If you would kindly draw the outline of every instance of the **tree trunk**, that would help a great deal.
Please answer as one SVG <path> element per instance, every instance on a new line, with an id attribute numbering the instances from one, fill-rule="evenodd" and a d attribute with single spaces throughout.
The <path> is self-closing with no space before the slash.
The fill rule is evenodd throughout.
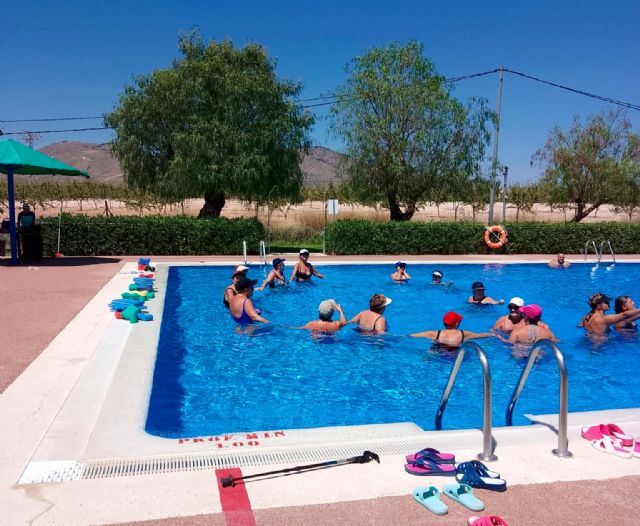
<path id="1" fill-rule="evenodd" d="M 388 201 L 390 212 L 390 221 L 410 221 L 416 210 L 416 202 L 411 202 L 407 203 L 406 210 L 403 212 L 400 207 L 399 203 L 398 203 L 396 194 L 393 192 L 388 192 Z"/>
<path id="2" fill-rule="evenodd" d="M 579 222 L 590 214 L 593 210 L 597 210 L 601 203 L 596 203 L 586 208 L 583 202 L 579 201 L 577 204 L 576 212 L 572 222 Z"/>
<path id="3" fill-rule="evenodd" d="M 217 191 L 209 191 L 204 194 L 205 202 L 198 215 L 198 218 L 211 217 L 220 217 L 221 211 L 225 204 L 225 197 L 223 192 Z"/>

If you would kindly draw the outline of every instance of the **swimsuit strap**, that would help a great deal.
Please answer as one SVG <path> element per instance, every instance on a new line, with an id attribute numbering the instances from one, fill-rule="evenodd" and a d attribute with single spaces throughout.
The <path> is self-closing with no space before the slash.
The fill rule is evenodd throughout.
<path id="1" fill-rule="evenodd" d="M 441 332 L 441 330 L 438 330 L 436 336 L 435 340 L 433 341 L 437 342 L 439 341 L 439 337 Z"/>
<path id="2" fill-rule="evenodd" d="M 462 338 L 460 343 L 462 344 L 464 342 L 465 336 L 464 331 L 462 330 L 460 330 L 461 336 Z"/>
<path id="3" fill-rule="evenodd" d="M 382 318 L 384 317 L 381 315 L 374 321 L 373 325 L 372 330 L 376 330 L 375 329 L 377 322 L 378 321 Z"/>

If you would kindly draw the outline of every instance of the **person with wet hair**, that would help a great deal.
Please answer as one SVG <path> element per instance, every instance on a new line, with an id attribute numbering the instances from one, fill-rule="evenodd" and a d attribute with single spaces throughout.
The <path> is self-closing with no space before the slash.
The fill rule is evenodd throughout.
<path id="1" fill-rule="evenodd" d="M 391 279 L 397 282 L 403 282 L 411 279 L 410 274 L 406 270 L 406 263 L 401 261 L 397 261 L 395 265 L 395 272 L 390 275 Z"/>
<path id="2" fill-rule="evenodd" d="M 614 310 L 616 314 L 624 313 L 635 309 L 635 303 L 629 296 L 623 295 L 616 297 L 614 305 Z M 615 329 L 619 330 L 636 331 L 637 328 L 634 320 L 635 318 L 630 319 L 625 319 L 615 324 Z"/>
<path id="3" fill-rule="evenodd" d="M 230 313 L 234 321 L 241 325 L 251 324 L 256 322 L 265 323 L 269 323 L 269 321 L 260 315 L 259 311 L 255 307 L 251 299 L 257 280 L 253 280 L 243 276 L 235 285 L 237 294 L 230 299 Z"/>
<path id="4" fill-rule="evenodd" d="M 285 266 L 284 263 L 285 259 L 281 258 L 274 258 L 272 262 L 273 269 L 272 269 L 263 282 L 261 286 L 255 290 L 261 291 L 265 289 L 265 287 L 275 288 L 276 285 L 286 285 L 286 278 L 284 274 L 284 270 Z"/>
<path id="5" fill-rule="evenodd" d="M 349 321 L 349 323 L 357 323 L 360 330 L 377 334 L 381 334 L 385 332 L 387 328 L 387 323 L 383 315 L 386 308 L 392 301 L 390 298 L 388 298 L 381 294 L 375 294 L 370 298 L 369 305 L 369 310 L 362 311 Z"/>
<path id="6" fill-rule="evenodd" d="M 623 322 L 634 321 L 640 317 L 640 309 L 635 308 L 614 314 L 606 314 L 606 311 L 610 309 L 610 304 L 611 298 L 602 293 L 598 292 L 590 296 L 588 301 L 591 311 L 585 315 L 578 326 L 582 327 L 590 333 L 600 335 L 604 334 L 610 330 L 610 325 L 615 325 Z"/>

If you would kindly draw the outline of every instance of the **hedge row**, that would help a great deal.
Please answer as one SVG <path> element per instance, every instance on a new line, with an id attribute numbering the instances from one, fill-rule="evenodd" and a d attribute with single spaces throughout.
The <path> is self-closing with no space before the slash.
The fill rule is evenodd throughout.
<path id="1" fill-rule="evenodd" d="M 242 241 L 247 240 L 248 253 L 257 254 L 260 240 L 265 238 L 264 226 L 258 221 L 253 219 L 230 219 L 222 218 L 200 219 L 189 217 L 143 216 L 90 217 L 79 215 L 62 215 L 60 252 L 68 256 L 107 255 L 135 255 L 142 254 L 165 255 L 233 255 L 242 254 Z M 45 256 L 57 252 L 58 218 L 45 218 L 41 220 Z"/>
<path id="2" fill-rule="evenodd" d="M 507 254 L 565 253 L 582 253 L 586 241 L 592 239 L 599 245 L 602 240 L 610 240 L 616 253 L 640 253 L 640 225 L 623 223 L 542 223 L 538 222 L 508 223 L 504 225 L 508 232 L 508 244 L 495 251 L 488 249 L 483 241 L 485 228 L 482 224 L 463 222 L 457 223 L 389 222 L 385 223 L 353 220 L 342 220 L 329 224 L 326 229 L 326 251 L 341 255 L 370 254 L 487 254 L 493 252 Z"/>

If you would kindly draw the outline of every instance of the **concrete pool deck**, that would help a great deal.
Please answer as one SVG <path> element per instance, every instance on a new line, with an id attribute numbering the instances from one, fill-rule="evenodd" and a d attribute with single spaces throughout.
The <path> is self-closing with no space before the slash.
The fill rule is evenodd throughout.
<path id="1" fill-rule="evenodd" d="M 433 483 L 439 487 L 452 481 L 445 477 L 415 477 L 404 472 L 402 452 L 381 453 L 381 464 L 352 465 L 246 483 L 251 510 L 222 513 L 225 493 L 235 489 L 217 490 L 215 469 L 179 468 L 150 475 L 112 476 L 49 484 L 17 484 L 28 465 L 39 456 L 55 463 L 83 460 L 76 455 L 80 449 L 88 460 L 109 459 L 102 451 L 92 455 L 88 445 L 112 379 L 98 373 L 109 359 L 119 363 L 120 356 L 107 352 L 132 331 L 128 324 L 114 321 L 105 305 L 131 276 L 122 266 L 136 258 L 64 258 L 32 266 L 0 266 L 4 344 L 0 353 L 5 390 L 0 397 L 0 511 L 6 524 L 110 524 L 152 520 L 151 524 L 389 524 L 393 522 L 463 524 L 471 513 L 451 502 L 449 515 L 438 519 L 413 502 L 410 493 L 414 486 Z M 601 524 L 603 515 L 613 524 L 635 524 L 639 510 L 633 489 L 640 481 L 640 459 L 624 460 L 596 452 L 579 435 L 580 426 L 590 415 L 570 414 L 569 440 L 574 459 L 558 459 L 548 452 L 556 446 L 557 436 L 546 426 L 516 429 L 494 429 L 499 460 L 490 467 L 502 473 L 511 485 L 506 493 L 477 492 L 487 505 L 487 512 L 503 515 L 511 524 Z M 94 414 L 94 423 L 85 418 L 74 434 L 64 425 L 73 397 L 93 367 L 93 396 L 81 397 L 87 415 Z M 471 430 L 450 438 L 451 449 L 460 460 L 473 459 L 480 449 L 481 433 Z M 239 263 L 239 258 L 206 257 L 155 257 L 152 262 Z M 632 410 L 614 415 L 629 433 L 640 435 L 640 414 Z M 242 467 L 244 475 L 319 461 L 310 456 L 308 461 Z M 448 433 L 428 434 L 412 433 L 405 429 L 403 436 L 424 437 L 425 445 L 447 444 Z M 490 257 L 491 262 L 547 261 L 551 256 L 518 256 L 509 258 Z M 461 262 L 463 257 L 402 257 L 408 261 Z M 331 258 L 313 254 L 319 263 L 348 260 L 371 261 L 372 257 Z M 343 458 L 344 443 L 336 443 L 331 458 Z M 618 256 L 619 261 L 638 261 L 638 256 Z M 476 256 L 463 259 L 468 263 L 488 260 Z M 82 435 L 80 427 L 91 430 L 88 439 Z M 392 263 L 399 257 L 374 258 Z M 582 261 L 581 255 L 567 259 Z"/>

